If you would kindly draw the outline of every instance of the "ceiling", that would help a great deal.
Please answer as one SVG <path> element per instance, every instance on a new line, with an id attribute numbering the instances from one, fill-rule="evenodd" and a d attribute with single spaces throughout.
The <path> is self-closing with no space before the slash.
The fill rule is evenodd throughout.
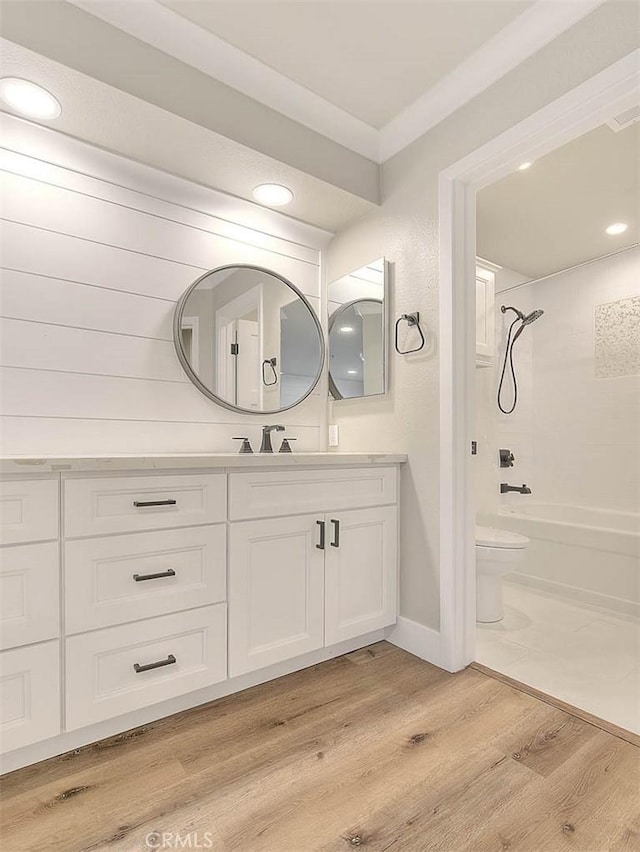
<path id="1" fill-rule="evenodd" d="M 151 166 L 246 199 L 259 182 L 282 182 L 292 188 L 295 200 L 285 213 L 330 231 L 341 230 L 380 202 L 380 165 L 597 7 L 603 0 L 288 0 L 232 0 L 1 0 L 2 74 L 26 77 L 52 91 L 63 103 L 63 115 L 47 126 Z"/>
<path id="2" fill-rule="evenodd" d="M 313 173 L 326 161 L 340 160 L 340 179 L 371 200 L 370 166 L 387 160 L 583 18 L 606 0 L 377 0 L 169 0 L 2 0 L 2 30 L 4 37 L 215 130 L 272 156 L 295 159 Z"/>
<path id="3" fill-rule="evenodd" d="M 311 0 L 292 2 L 228 2 L 202 2 L 198 0 L 158 0 L 161 4 L 293 80 L 353 116 L 378 129 L 390 121 L 532 4 L 532 0 L 429 0 L 425 2 L 362 2 Z"/>
<path id="4" fill-rule="evenodd" d="M 529 169 L 515 172 L 479 192 L 477 196 L 477 253 L 481 257 L 531 278 L 537 278 L 632 245 L 640 240 L 640 123 L 616 132 L 603 125 L 535 161 Z M 607 225 L 623 221 L 630 226 L 624 234 L 609 237 L 605 232 Z"/>

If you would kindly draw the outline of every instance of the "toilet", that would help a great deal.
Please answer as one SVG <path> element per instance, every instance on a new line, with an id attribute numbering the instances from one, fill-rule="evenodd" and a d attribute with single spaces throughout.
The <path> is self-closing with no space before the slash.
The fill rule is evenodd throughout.
<path id="1" fill-rule="evenodd" d="M 505 530 L 481 526 L 476 526 L 476 621 L 480 623 L 491 623 L 501 621 L 504 615 L 503 604 L 502 577 L 513 571 L 522 560 L 524 552 L 530 541 L 526 536 Z"/>

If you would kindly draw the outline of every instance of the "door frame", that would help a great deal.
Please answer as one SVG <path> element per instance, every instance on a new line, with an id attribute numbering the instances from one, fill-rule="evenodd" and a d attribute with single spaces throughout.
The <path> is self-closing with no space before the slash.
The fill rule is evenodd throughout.
<path id="1" fill-rule="evenodd" d="M 514 171 L 521 162 L 537 159 L 604 123 L 608 119 L 638 103 L 638 73 L 640 50 L 636 50 L 441 172 L 439 176 L 440 311 L 440 641 L 439 665 L 450 671 L 460 670 L 473 661 L 475 654 L 475 511 L 472 487 L 471 444 L 475 428 L 475 290 L 476 242 L 475 199 L 477 191 Z"/>

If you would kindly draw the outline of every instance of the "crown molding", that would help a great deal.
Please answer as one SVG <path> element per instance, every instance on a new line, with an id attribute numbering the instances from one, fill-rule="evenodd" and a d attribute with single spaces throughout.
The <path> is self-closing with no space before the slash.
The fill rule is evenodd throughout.
<path id="1" fill-rule="evenodd" d="M 537 2 L 500 31 L 422 96 L 383 127 L 380 133 L 380 145 L 381 163 L 389 159 L 486 89 L 599 6 L 605 0 L 575 0 L 561 4 L 553 0 L 537 0 Z"/>
<path id="2" fill-rule="evenodd" d="M 238 91 L 245 95 L 319 133 L 374 162 L 379 162 L 379 131 L 265 64 L 154 0 L 69 0 L 73 5 Z"/>
<path id="3" fill-rule="evenodd" d="M 241 93 L 374 162 L 383 163 L 406 147 L 602 4 L 605 0 L 572 0 L 560 3 L 555 0 L 539 0 L 482 46 L 417 100 L 379 130 L 355 117 L 303 86 L 154 0 L 67 0 L 72 4 L 111 25 L 214 78 Z"/>

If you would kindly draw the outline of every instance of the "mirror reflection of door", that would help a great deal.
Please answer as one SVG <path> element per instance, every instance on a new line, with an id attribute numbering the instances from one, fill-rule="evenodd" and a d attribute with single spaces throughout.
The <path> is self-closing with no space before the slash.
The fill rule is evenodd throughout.
<path id="1" fill-rule="evenodd" d="M 261 410 L 262 404 L 261 374 L 259 368 L 261 349 L 261 332 L 263 309 L 263 293 L 261 284 L 247 289 L 239 295 L 229 298 L 238 292 L 231 275 L 230 285 L 216 288 L 214 298 L 214 319 L 218 343 L 215 390 L 218 395 L 238 406 L 253 410 Z"/>

